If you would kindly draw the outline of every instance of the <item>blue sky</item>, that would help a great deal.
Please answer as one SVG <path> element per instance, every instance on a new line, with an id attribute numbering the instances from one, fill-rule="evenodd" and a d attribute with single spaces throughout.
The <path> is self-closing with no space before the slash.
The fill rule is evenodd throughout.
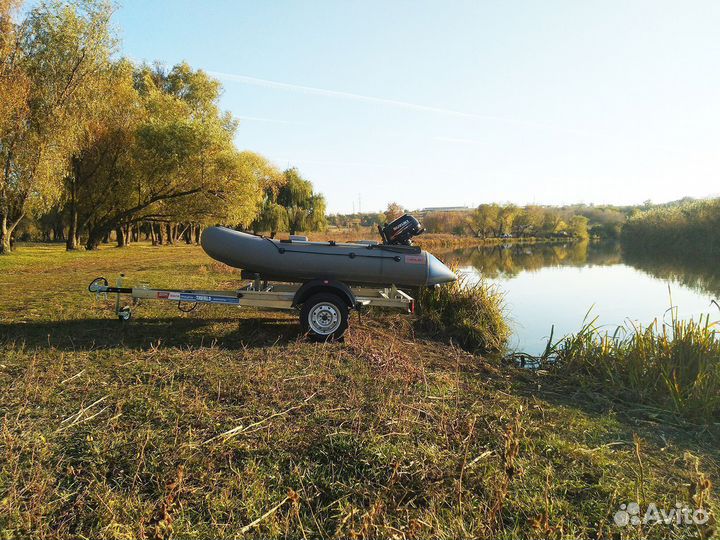
<path id="1" fill-rule="evenodd" d="M 222 106 L 241 119 L 236 146 L 262 153 L 280 167 L 297 166 L 326 197 L 331 212 L 350 212 L 361 203 L 363 211 L 380 210 L 392 199 L 409 208 L 501 202 L 552 204 L 580 202 L 613 203 L 661 202 L 687 196 L 701 197 L 720 193 L 720 2 L 705 0 L 686 2 L 657 0 L 441 1 L 209 1 L 205 2 L 124 0 L 115 15 L 124 54 L 136 60 L 161 61 L 169 65 L 184 60 L 217 76 L 224 84 Z"/>

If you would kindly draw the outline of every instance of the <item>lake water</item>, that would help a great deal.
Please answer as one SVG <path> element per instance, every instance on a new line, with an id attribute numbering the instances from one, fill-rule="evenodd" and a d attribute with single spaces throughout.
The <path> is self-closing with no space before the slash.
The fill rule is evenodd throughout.
<path id="1" fill-rule="evenodd" d="M 505 294 L 505 308 L 513 330 L 510 349 L 535 354 L 542 354 L 554 324 L 554 340 L 580 329 L 589 310 L 588 320 L 598 316 L 597 324 L 613 332 L 618 325 L 649 324 L 654 320 L 668 320 L 671 300 L 681 318 L 697 318 L 702 314 L 710 314 L 712 320 L 720 320 L 720 311 L 710 300 L 720 298 L 720 270 L 714 263 L 692 263 L 682 260 L 668 260 L 661 257 L 624 253 L 616 243 L 581 242 L 564 244 L 556 243 L 526 245 L 510 244 L 503 246 L 473 248 L 435 253 L 444 261 L 458 264 L 461 272 L 470 279 L 484 278 L 500 287 Z"/>

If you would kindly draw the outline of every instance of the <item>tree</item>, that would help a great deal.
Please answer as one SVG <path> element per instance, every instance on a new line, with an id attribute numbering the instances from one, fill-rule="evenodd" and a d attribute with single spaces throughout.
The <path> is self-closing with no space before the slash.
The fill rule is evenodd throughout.
<path id="1" fill-rule="evenodd" d="M 465 222 L 468 215 L 464 212 L 435 211 L 427 213 L 422 220 L 424 228 L 429 232 L 436 233 L 442 233 L 463 234 L 465 227 Z"/>
<path id="2" fill-rule="evenodd" d="M 244 168 L 247 163 L 233 147 L 232 137 L 237 125 L 235 119 L 218 111 L 219 88 L 201 71 L 192 72 L 186 64 L 180 64 L 168 73 L 144 67 L 133 74 L 137 111 L 131 122 L 124 123 L 95 145 L 96 167 L 102 173 L 96 176 L 91 188 L 96 194 L 85 221 L 88 228 L 87 249 L 94 249 L 109 232 L 120 227 L 146 220 L 158 220 L 167 224 L 202 217 L 207 220 L 250 222 L 260 202 L 255 178 Z"/>
<path id="3" fill-rule="evenodd" d="M 537 206 L 530 205 L 518 210 L 512 225 L 513 234 L 519 237 L 528 236 L 536 233 L 542 225 L 543 217 L 543 212 L 541 208 Z"/>
<path id="4" fill-rule="evenodd" d="M 399 204 L 395 202 L 390 202 L 387 207 L 384 213 L 385 222 L 388 223 L 402 216 L 405 212 L 404 208 Z"/>
<path id="5" fill-rule="evenodd" d="M 291 168 L 284 171 L 284 182 L 278 191 L 277 203 L 286 209 L 288 226 L 290 234 L 294 234 L 300 230 L 317 230 L 325 227 L 325 202 L 324 197 L 313 193 L 313 187 L 311 182 L 304 179 L 296 168 Z"/>
<path id="6" fill-rule="evenodd" d="M 86 120 L 86 127 L 82 134 L 80 143 L 70 161 L 70 168 L 66 177 L 65 196 L 69 224 L 66 246 L 69 251 L 79 246 L 79 234 L 104 206 L 108 198 L 115 200 L 117 193 L 113 191 L 119 181 L 119 175 L 115 173 L 119 164 L 126 163 L 133 148 L 134 133 L 142 112 L 138 94 L 133 85 L 133 65 L 127 61 L 120 61 L 107 66 L 97 84 L 97 93 L 87 103 L 83 114 Z"/>
<path id="7" fill-rule="evenodd" d="M 511 232 L 514 219 L 518 213 L 518 208 L 514 205 L 507 205 L 499 208 L 498 216 L 498 225 L 496 231 L 496 236 L 507 234 Z"/>
<path id="8" fill-rule="evenodd" d="M 500 207 L 495 204 L 483 204 L 471 213 L 467 221 L 468 228 L 478 237 L 486 238 L 490 234 L 498 230 L 500 226 Z"/>
<path id="9" fill-rule="evenodd" d="M 204 226 L 216 223 L 223 223 L 242 228 L 249 227 L 263 209 L 265 201 L 263 195 L 266 186 L 276 184 L 280 172 L 263 157 L 250 151 L 237 152 L 232 145 L 228 144 L 224 152 L 215 156 L 207 165 L 207 175 L 213 179 L 210 185 L 201 191 L 184 199 L 174 199 L 165 207 L 168 215 L 178 221 L 186 223 L 186 227 L 193 225 Z"/>
<path id="10" fill-rule="evenodd" d="M 266 198 L 256 219 L 253 223 L 253 230 L 256 234 L 260 231 L 270 231 L 271 238 L 274 238 L 279 230 L 286 229 L 288 225 L 288 216 L 284 207 L 278 204 L 271 198 Z"/>
<path id="11" fill-rule="evenodd" d="M 570 218 L 567 225 L 567 232 L 574 237 L 582 239 L 586 239 L 589 237 L 588 228 L 588 218 L 581 216 L 577 215 Z"/>
<path id="12" fill-rule="evenodd" d="M 76 148 L 85 127 L 81 113 L 99 72 L 107 62 L 115 46 L 109 22 L 112 11 L 110 4 L 101 1 L 79 0 L 74 5 L 57 2 L 43 3 L 32 9 L 23 24 L 14 26 L 7 33 L 3 32 L 2 56 L 3 72 L 13 72 L 28 85 L 23 104 L 17 101 L 23 91 L 3 83 L 2 94 L 14 96 L 9 123 L 12 127 L 3 129 L 0 144 L 0 159 L 3 165 L 0 181 L 0 252 L 10 252 L 10 242 L 14 229 L 27 214 L 49 208 L 61 195 L 63 173 L 67 170 L 69 158 Z M 9 29 L 6 5 L 5 1 L 2 16 L 4 29 Z M 13 39 L 17 45 L 8 48 L 7 41 Z"/>
<path id="13" fill-rule="evenodd" d="M 564 223 L 560 215 L 557 211 L 551 209 L 547 209 L 544 213 L 541 228 L 542 232 L 549 235 L 557 233 L 561 231 L 564 227 Z"/>

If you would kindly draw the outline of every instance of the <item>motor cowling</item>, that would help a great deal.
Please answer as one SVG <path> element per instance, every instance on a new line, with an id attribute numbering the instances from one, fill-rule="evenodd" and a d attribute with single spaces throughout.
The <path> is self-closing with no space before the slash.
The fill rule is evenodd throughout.
<path id="1" fill-rule="evenodd" d="M 412 238 L 423 233 L 424 229 L 418 220 L 414 217 L 408 214 L 407 213 L 387 224 L 382 228 L 378 227 L 384 244 L 389 245 L 412 245 Z"/>

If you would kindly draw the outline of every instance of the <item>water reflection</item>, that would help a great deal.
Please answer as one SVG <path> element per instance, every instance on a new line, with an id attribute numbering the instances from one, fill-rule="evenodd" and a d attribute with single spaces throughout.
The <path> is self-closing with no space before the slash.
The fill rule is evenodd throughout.
<path id="1" fill-rule="evenodd" d="M 568 266 L 609 265 L 622 263 L 622 255 L 618 243 L 585 241 L 580 242 L 529 244 L 508 244 L 486 247 L 467 248 L 451 251 L 441 254 L 443 260 L 457 264 L 462 267 L 470 266 L 487 278 L 493 279 L 513 277 L 523 271 L 533 271 L 548 267 Z"/>
<path id="2" fill-rule="evenodd" d="M 714 318 L 720 318 L 720 311 L 710 305 L 710 299 L 720 297 L 720 270 L 708 261 L 671 260 L 666 257 L 624 252 L 616 242 L 569 242 L 542 244 L 513 244 L 457 250 L 437 254 L 446 261 L 458 264 L 462 271 L 472 277 L 481 276 L 499 285 L 506 292 L 507 310 L 514 330 L 513 349 L 538 354 L 544 349 L 551 327 L 555 327 L 555 338 L 577 330 L 588 310 L 609 328 L 624 324 L 648 324 L 656 318 L 662 318 L 670 304 L 669 288 L 672 293 L 672 303 L 678 307 L 680 317 L 696 317 L 703 313 L 713 313 Z"/>
<path id="3" fill-rule="evenodd" d="M 715 257 L 708 256 L 699 258 L 675 257 L 653 253 L 644 252 L 640 253 L 627 250 L 623 250 L 622 257 L 625 263 L 641 270 L 655 277 L 677 283 L 720 299 L 720 261 Z"/>

